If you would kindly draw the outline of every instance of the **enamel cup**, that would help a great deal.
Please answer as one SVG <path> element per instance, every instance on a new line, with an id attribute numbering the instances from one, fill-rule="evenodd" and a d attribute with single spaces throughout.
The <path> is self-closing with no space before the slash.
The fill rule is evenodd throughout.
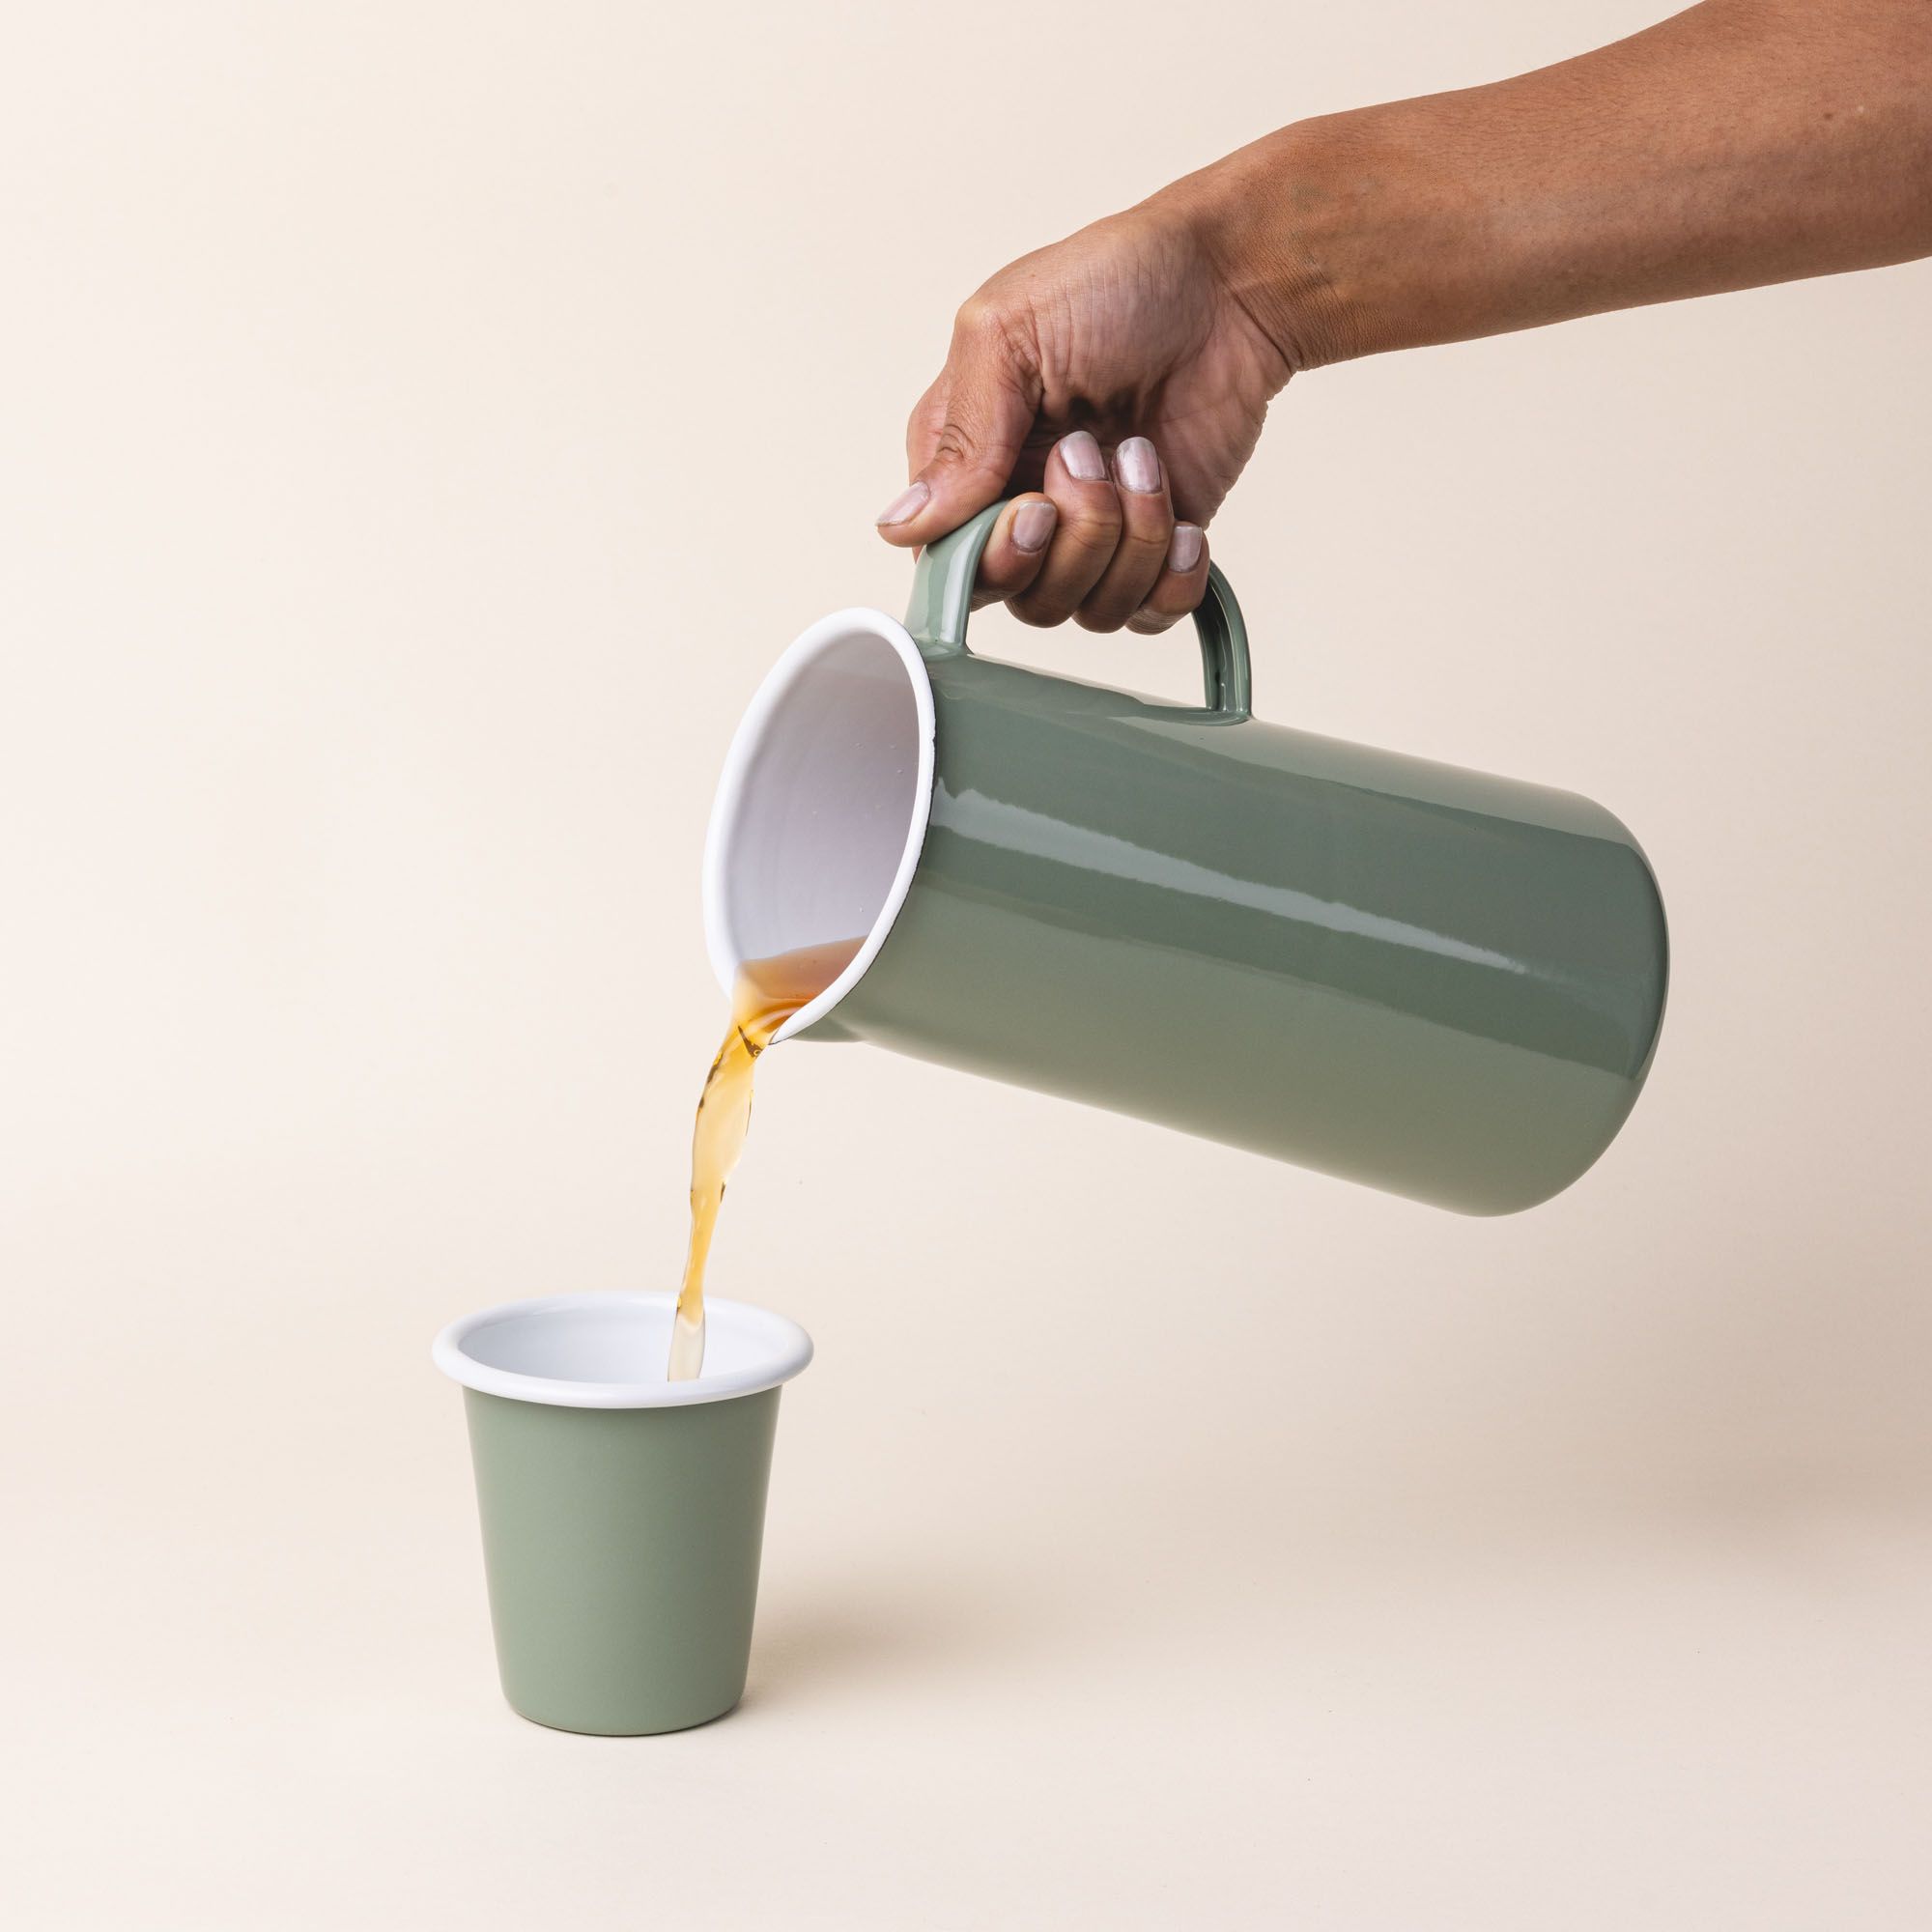
<path id="1" fill-rule="evenodd" d="M 594 1293 L 545 1296 L 490 1307 L 450 1322 L 432 1346 L 435 1364 L 464 1388 L 499 1675 L 508 1703 L 522 1716 L 549 1727 L 600 1735 L 648 1735 L 705 1723 L 735 1707 L 746 1684 L 758 1582 L 768 1483 L 781 1386 L 807 1367 L 813 1350 L 805 1330 L 773 1312 L 711 1296 L 704 1373 L 693 1379 L 666 1378 L 675 1298 L 668 1293 Z"/>
<path id="2" fill-rule="evenodd" d="M 758 689 L 730 747 L 710 823 L 703 877 L 707 945 L 727 991 L 741 962 L 824 942 L 864 937 L 848 968 L 775 1037 L 863 1041 L 1123 1113 L 1466 1213 L 1505 1213 L 1543 1202 L 1581 1176 L 1617 1134 L 1647 1076 L 1665 1006 L 1667 932 L 1658 888 L 1640 847 L 1615 816 L 1584 797 L 1263 723 L 1251 716 L 1247 633 L 1219 569 L 1196 616 L 1207 682 L 1202 705 L 1170 704 L 980 657 L 966 648 L 971 589 L 998 505 L 927 549 L 918 563 L 906 623 L 862 608 L 830 614 L 792 643 Z"/>

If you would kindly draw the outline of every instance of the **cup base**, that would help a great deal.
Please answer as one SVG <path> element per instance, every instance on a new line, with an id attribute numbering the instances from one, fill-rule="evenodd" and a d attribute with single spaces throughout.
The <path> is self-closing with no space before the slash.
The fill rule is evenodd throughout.
<path id="1" fill-rule="evenodd" d="M 663 1722 L 626 1723 L 570 1721 L 521 1708 L 505 1694 L 505 1704 L 514 1716 L 536 1726 L 568 1735 L 611 1738 L 622 1738 L 669 1735 L 709 1725 L 729 1717 L 738 1709 L 742 1696 L 707 1716 L 682 1718 Z"/>

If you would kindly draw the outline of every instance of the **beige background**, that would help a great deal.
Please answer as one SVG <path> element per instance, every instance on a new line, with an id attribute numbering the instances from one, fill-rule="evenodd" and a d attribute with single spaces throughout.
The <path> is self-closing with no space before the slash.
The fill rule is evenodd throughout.
<path id="1" fill-rule="evenodd" d="M 7 677 L 0 729 L 0 1251 L 7 1303 L 0 1909 L 14 1927 L 765 1927 L 1902 1928 L 1929 1922 L 1926 954 L 1928 268 L 1753 295 L 1327 372 L 1294 384 L 1213 537 L 1249 611 L 1265 716 L 1600 795 L 1645 838 L 1673 911 L 1673 1007 L 1649 1097 L 1587 1183 L 1528 1218 L 1473 1223 L 865 1050 L 793 1050 L 771 1063 L 716 1282 L 802 1318 L 821 1356 L 786 1400 L 753 1689 L 728 1722 L 663 1742 L 586 1743 L 519 1723 L 494 1690 L 458 1402 L 425 1358 L 445 1318 L 502 1296 L 671 1281 L 691 1102 L 721 1011 L 700 950 L 695 871 L 712 779 L 740 704 L 775 651 L 827 608 L 902 602 L 906 569 L 868 530 L 956 301 L 998 264 L 1296 114 L 1516 71 L 1642 24 L 1644 4 L 789 6 L 221 5 L 14 8 L 0 74 L 0 611 Z M 1161 692 L 1190 687 L 1189 646 L 1004 632 L 1014 654 Z"/>

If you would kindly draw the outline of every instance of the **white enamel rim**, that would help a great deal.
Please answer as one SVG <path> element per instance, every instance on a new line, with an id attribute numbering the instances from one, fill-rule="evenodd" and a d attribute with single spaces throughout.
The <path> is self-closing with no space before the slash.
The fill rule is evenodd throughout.
<path id="1" fill-rule="evenodd" d="M 906 669 L 917 711 L 919 730 L 918 774 L 906 843 L 888 895 L 863 945 L 838 979 L 777 1030 L 772 1043 L 784 1040 L 825 1017 L 862 979 L 880 951 L 908 894 L 920 859 L 929 819 L 935 758 L 935 710 L 929 677 L 917 645 L 903 626 L 879 610 L 854 607 L 828 614 L 802 633 L 773 665 L 743 715 L 726 754 L 710 819 L 703 861 L 702 893 L 707 952 L 715 977 L 727 997 L 732 993 L 736 962 L 726 932 L 724 866 L 744 795 L 748 766 L 761 733 L 792 685 L 810 663 L 836 643 L 856 635 L 875 637 L 891 646 Z"/>
<path id="2" fill-rule="evenodd" d="M 543 1378 L 503 1369 L 474 1359 L 465 1344 L 490 1325 L 532 1315 L 574 1311 L 609 1312 L 614 1304 L 628 1304 L 668 1314 L 676 1305 L 673 1293 L 606 1292 L 531 1297 L 493 1306 L 453 1321 L 437 1335 L 430 1351 L 435 1367 L 464 1386 L 499 1397 L 550 1406 L 608 1409 L 686 1406 L 753 1394 L 781 1385 L 801 1373 L 813 1357 L 813 1343 L 802 1326 L 780 1314 L 745 1303 L 707 1295 L 707 1327 L 730 1323 L 739 1339 L 757 1344 L 756 1365 L 721 1375 L 702 1374 L 694 1379 L 607 1382 Z"/>

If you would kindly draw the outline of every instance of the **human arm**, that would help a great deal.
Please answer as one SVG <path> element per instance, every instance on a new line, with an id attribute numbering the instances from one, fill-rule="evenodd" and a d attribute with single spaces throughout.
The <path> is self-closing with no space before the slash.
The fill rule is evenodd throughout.
<path id="1" fill-rule="evenodd" d="M 1254 449 L 1270 400 L 1296 374 L 1373 353 L 1505 332 L 1617 308 L 1905 261 L 1932 252 L 1932 0 L 1709 0 L 1614 45 L 1500 83 L 1299 122 L 999 272 L 960 308 L 946 366 L 913 413 L 907 440 L 910 484 L 880 524 L 888 542 L 927 543 L 1007 491 L 1025 492 L 989 545 L 980 585 L 1030 621 L 1161 630 L 1198 603 L 1206 579 L 1205 527 Z M 1121 466 L 1151 473 L 1139 444 L 1151 444 L 1156 489 L 1134 490 Z M 1087 447 L 1062 440 L 1084 429 L 1098 445 L 1100 475 Z"/>

